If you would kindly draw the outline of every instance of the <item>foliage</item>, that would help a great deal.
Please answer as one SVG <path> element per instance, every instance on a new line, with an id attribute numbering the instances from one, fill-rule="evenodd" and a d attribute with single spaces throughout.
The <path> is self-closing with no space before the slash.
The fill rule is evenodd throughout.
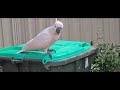
<path id="1" fill-rule="evenodd" d="M 119 72 L 120 70 L 120 46 L 111 44 L 106 43 L 108 44 L 103 43 L 105 44 L 98 44 L 97 47 L 97 56 L 95 60 L 95 62 L 92 66 L 92 72 Z"/>

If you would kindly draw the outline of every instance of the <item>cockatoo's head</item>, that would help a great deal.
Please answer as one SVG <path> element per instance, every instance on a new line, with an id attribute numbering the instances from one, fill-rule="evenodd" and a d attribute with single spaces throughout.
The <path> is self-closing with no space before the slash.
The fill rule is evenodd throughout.
<path id="1" fill-rule="evenodd" d="M 55 25 L 55 29 L 57 34 L 59 34 L 63 28 L 63 23 L 59 21 L 56 20 Z"/>

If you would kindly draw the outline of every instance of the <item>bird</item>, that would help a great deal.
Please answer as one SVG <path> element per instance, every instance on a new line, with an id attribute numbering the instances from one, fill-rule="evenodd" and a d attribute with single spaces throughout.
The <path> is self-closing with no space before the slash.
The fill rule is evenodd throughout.
<path id="1" fill-rule="evenodd" d="M 63 27 L 63 23 L 56 18 L 55 21 L 56 22 L 52 25 L 43 30 L 35 37 L 28 41 L 22 49 L 18 52 L 17 53 L 17 54 L 22 53 L 26 51 L 33 50 L 42 50 L 46 53 L 44 54 L 48 54 L 52 60 L 52 53 L 50 52 L 54 51 L 57 52 L 53 49 L 50 49 L 50 46 L 54 44 L 57 40 L 59 40 Z"/>

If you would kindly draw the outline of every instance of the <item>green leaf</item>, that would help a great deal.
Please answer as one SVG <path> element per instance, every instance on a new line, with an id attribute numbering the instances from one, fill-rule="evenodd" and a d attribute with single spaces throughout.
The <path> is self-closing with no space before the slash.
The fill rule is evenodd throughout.
<path id="1" fill-rule="evenodd" d="M 97 48 L 98 52 L 97 50 L 97 55 L 95 59 L 95 64 L 92 65 L 92 71 L 98 71 L 96 72 L 100 71 L 99 72 L 101 71 L 103 72 L 108 71 L 109 72 L 114 71 L 112 72 L 116 71 L 120 71 L 120 45 L 114 45 L 113 43 L 111 44 L 106 43 L 102 44 L 98 44 Z"/>

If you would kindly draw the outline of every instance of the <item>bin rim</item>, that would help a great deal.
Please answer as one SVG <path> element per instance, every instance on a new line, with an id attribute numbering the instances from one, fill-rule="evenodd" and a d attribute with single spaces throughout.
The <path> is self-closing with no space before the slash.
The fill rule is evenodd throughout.
<path id="1" fill-rule="evenodd" d="M 83 53 L 76 56 L 70 57 L 72 58 L 62 60 L 60 61 L 52 61 L 44 65 L 44 66 L 48 67 L 55 66 L 59 66 L 68 64 L 72 62 L 76 61 L 85 57 L 87 57 L 92 54 L 95 54 L 96 52 L 96 48 L 95 47 L 91 47 L 89 50 Z"/>

